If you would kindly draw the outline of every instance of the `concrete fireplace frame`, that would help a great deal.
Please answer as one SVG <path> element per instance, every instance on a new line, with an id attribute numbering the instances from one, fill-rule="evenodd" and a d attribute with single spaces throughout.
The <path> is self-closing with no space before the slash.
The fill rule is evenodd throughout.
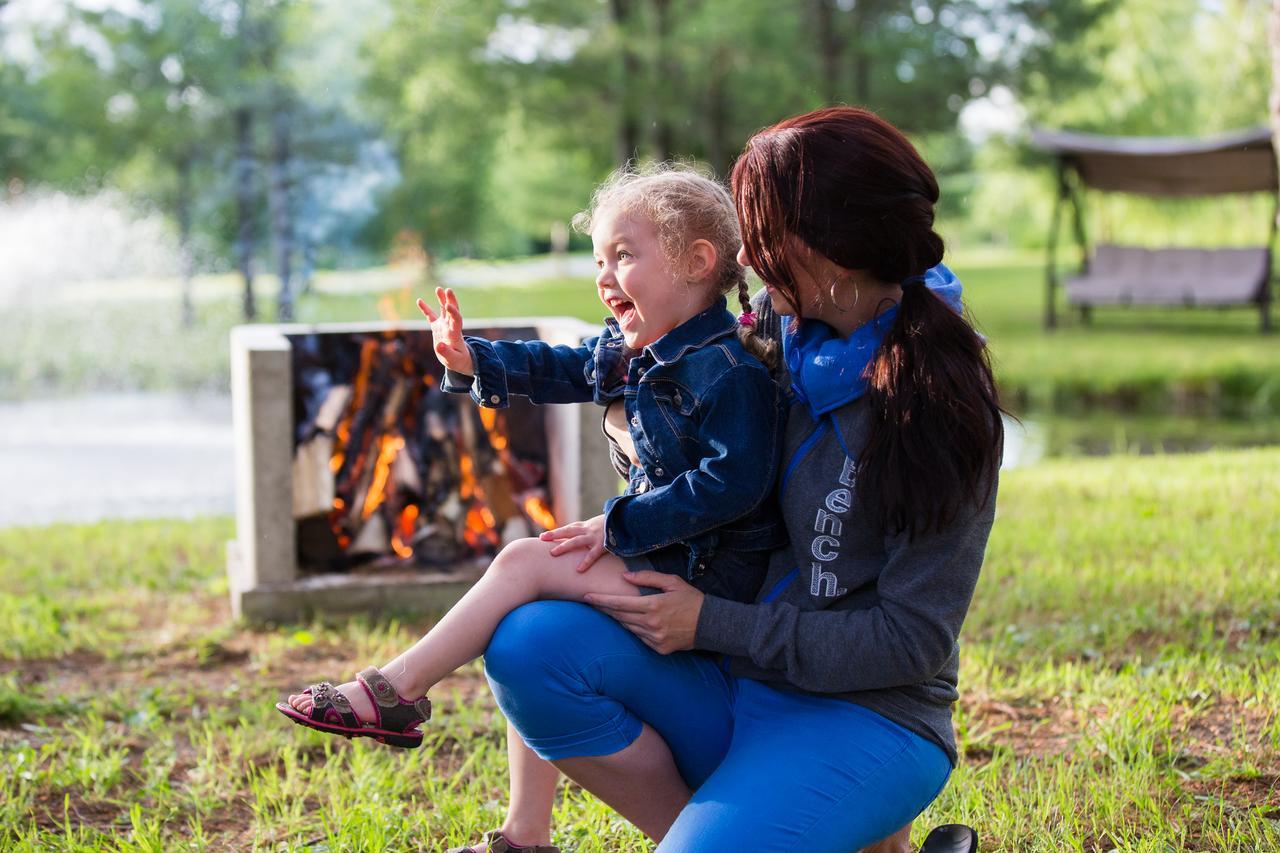
<path id="1" fill-rule="evenodd" d="M 293 515 L 293 385 L 290 335 L 326 333 L 378 333 L 388 331 L 430 331 L 427 322 L 381 323 L 256 325 L 234 327 L 231 334 L 231 374 L 236 485 L 236 539 L 227 543 L 227 570 L 233 615 L 257 622 L 287 622 L 315 614 L 399 611 L 440 612 L 454 603 L 479 576 L 482 570 L 436 571 L 410 570 L 369 574 L 301 574 L 297 560 L 295 522 Z M 544 406 L 549 455 L 548 476 L 556 518 L 567 521 L 598 513 L 605 500 L 618 492 L 619 481 L 609 462 L 607 443 L 600 429 L 600 410 L 592 404 Z M 479 319 L 465 323 L 468 329 L 534 329 L 539 341 L 575 346 L 599 328 L 572 318 Z"/>

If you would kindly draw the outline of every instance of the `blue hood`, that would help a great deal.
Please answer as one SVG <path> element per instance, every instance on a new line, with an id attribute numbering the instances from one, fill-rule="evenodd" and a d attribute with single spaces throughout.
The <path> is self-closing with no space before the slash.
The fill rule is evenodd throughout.
<path id="1" fill-rule="evenodd" d="M 873 319 L 856 328 L 848 338 L 843 338 L 827 324 L 814 320 L 803 321 L 795 334 L 783 333 L 784 358 L 792 380 L 792 388 L 797 398 L 808 406 L 815 419 L 841 407 L 865 394 L 868 383 L 863 373 L 897 317 L 899 307 L 895 304 Z M 960 281 L 944 264 L 938 264 L 923 275 L 925 285 L 957 313 L 963 313 Z"/>

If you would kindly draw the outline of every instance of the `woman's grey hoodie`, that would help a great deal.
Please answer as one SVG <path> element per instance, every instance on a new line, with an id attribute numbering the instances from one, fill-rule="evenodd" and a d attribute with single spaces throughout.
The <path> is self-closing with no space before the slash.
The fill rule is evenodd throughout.
<path id="1" fill-rule="evenodd" d="M 698 621 L 695 648 L 727 655 L 733 674 L 856 702 L 937 743 L 956 762 L 950 707 L 957 700 L 958 637 L 976 585 L 995 511 L 995 483 L 982 506 L 966 505 L 942 532 L 886 535 L 857 492 L 856 456 L 867 437 L 869 405 L 864 396 L 816 421 L 804 404 L 790 408 L 778 497 L 792 544 L 774 552 L 764 584 L 753 605 L 707 596 Z"/>

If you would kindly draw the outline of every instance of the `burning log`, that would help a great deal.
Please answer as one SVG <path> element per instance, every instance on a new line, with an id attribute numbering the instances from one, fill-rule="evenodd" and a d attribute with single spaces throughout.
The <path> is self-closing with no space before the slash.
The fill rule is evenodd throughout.
<path id="1" fill-rule="evenodd" d="M 295 410 L 297 418 L 294 466 L 294 515 L 300 519 L 322 519 L 329 531 L 326 536 L 313 522 L 298 525 L 299 560 L 306 568 L 343 571 L 365 562 L 444 568 L 491 556 L 501 544 L 554 526 L 547 495 L 545 434 L 540 411 L 522 401 L 502 412 L 477 408 L 465 397 L 445 394 L 436 385 L 440 367 L 432 352 L 430 332 L 391 332 L 380 334 L 352 334 L 341 343 L 295 345 Z M 519 435 L 510 428 L 513 417 L 520 419 Z"/>

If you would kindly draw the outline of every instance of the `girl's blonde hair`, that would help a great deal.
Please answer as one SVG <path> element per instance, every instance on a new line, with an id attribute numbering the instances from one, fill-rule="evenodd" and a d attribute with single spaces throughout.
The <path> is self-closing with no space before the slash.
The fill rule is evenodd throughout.
<path id="1" fill-rule="evenodd" d="M 744 268 L 735 259 L 742 240 L 732 197 L 726 188 L 701 169 L 687 164 L 666 162 L 640 167 L 630 164 L 613 172 L 595 191 L 588 208 L 573 217 L 572 226 L 581 233 L 590 234 L 600 217 L 607 212 L 642 216 L 653 225 L 668 264 L 678 270 L 689 247 L 696 240 L 705 239 L 716 249 L 717 265 L 710 278 L 719 293 L 728 294 L 735 291 L 744 314 L 752 312 Z M 753 325 L 740 325 L 739 335 L 748 351 L 771 368 L 777 366 L 776 343 L 760 334 Z"/>

